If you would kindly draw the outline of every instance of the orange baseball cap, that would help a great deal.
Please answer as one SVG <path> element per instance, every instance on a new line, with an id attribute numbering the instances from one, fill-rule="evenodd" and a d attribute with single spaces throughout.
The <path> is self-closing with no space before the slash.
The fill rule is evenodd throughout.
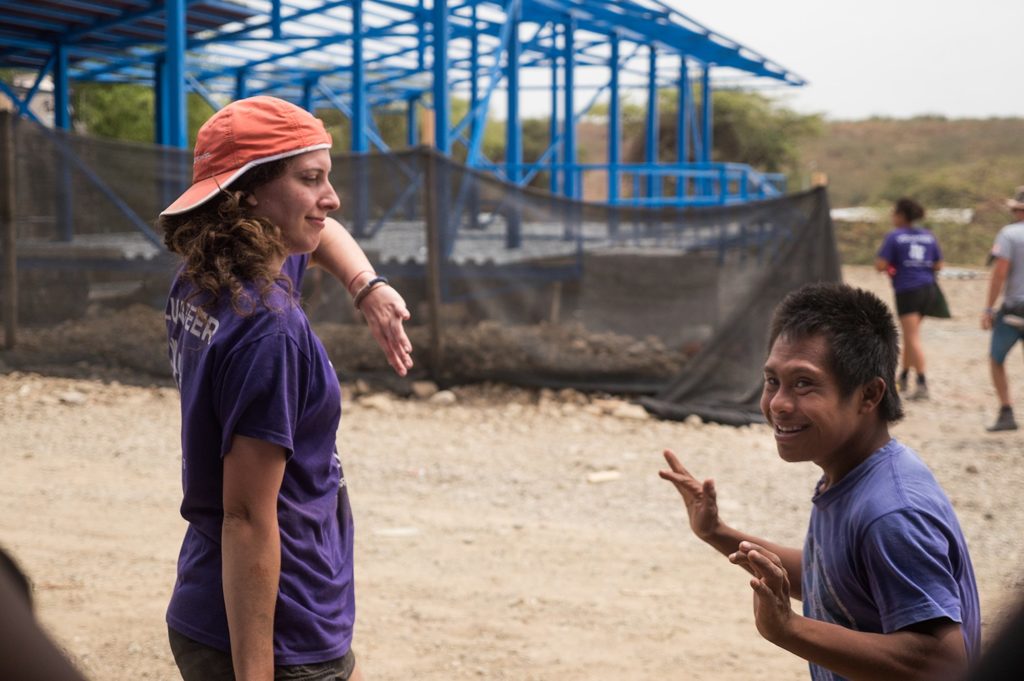
<path id="1" fill-rule="evenodd" d="M 317 150 L 331 148 L 332 140 L 323 123 L 307 111 L 286 101 L 271 96 L 257 96 L 232 102 L 217 112 L 199 128 L 194 153 L 192 185 L 159 215 L 177 215 L 193 209 L 208 201 L 248 170 L 257 165 Z"/>

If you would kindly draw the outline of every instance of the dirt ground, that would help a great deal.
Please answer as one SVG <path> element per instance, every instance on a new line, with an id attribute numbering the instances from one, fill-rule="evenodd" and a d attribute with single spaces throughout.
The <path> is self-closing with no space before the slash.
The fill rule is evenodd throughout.
<path id="1" fill-rule="evenodd" d="M 676 491 L 657 477 L 662 447 L 671 446 L 697 475 L 716 477 L 723 517 L 738 527 L 795 545 L 801 541 L 818 468 L 780 462 L 767 427 L 731 428 L 708 424 L 661 422 L 581 397 L 490 386 L 458 389 L 454 405 L 378 395 L 347 401 L 338 440 L 356 513 L 358 621 L 355 648 L 368 679 L 557 679 L 561 681 L 679 678 L 724 681 L 759 678 L 783 681 L 807 679 L 806 664 L 760 639 L 753 625 L 747 575 L 689 535 Z M 163 621 L 181 536 L 177 394 L 167 386 L 134 386 L 125 381 L 59 378 L 8 371 L 0 373 L 0 542 L 15 554 L 34 580 L 39 617 L 90 679 L 176 679 Z M 924 335 L 933 400 L 911 404 L 893 433 L 922 453 L 954 502 L 972 552 L 980 589 L 986 638 L 1024 591 L 1021 532 L 1024 525 L 1024 433 L 986 434 L 983 427 L 996 413 L 986 360 L 987 337 L 976 321 L 988 280 L 978 277 L 942 281 L 956 318 L 926 321 Z M 848 268 L 847 280 L 892 299 L 886 280 L 863 268 Z M 1012 387 L 1023 411 L 1024 370 L 1017 350 L 1010 366 Z"/>

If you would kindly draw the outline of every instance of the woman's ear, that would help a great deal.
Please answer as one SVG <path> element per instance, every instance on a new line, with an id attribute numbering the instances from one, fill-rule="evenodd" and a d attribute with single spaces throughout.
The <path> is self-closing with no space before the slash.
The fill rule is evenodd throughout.
<path id="1" fill-rule="evenodd" d="M 879 405 L 885 395 L 887 387 L 885 381 L 880 377 L 876 377 L 861 387 L 861 404 L 860 409 L 861 413 L 867 413 L 878 408 Z"/>

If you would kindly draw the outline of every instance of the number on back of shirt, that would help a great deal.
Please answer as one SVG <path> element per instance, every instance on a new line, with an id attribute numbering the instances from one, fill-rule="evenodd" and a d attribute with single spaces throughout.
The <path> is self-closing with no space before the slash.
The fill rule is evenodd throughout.
<path id="1" fill-rule="evenodd" d="M 923 261 L 926 256 L 926 249 L 924 245 L 914 243 L 916 244 L 910 244 L 908 254 L 909 259 L 916 261 Z"/>

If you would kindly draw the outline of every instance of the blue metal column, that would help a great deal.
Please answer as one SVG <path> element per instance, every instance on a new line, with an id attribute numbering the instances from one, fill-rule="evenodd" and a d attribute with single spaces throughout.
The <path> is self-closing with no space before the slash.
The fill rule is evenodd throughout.
<path id="1" fill-rule="evenodd" d="M 551 96 L 549 126 L 549 144 L 551 148 L 549 154 L 549 191 L 553 194 L 557 194 L 559 190 L 559 160 L 561 155 L 559 149 L 555 147 L 558 138 L 559 120 L 559 99 L 558 82 L 559 60 L 557 54 L 557 47 L 558 25 L 553 23 L 551 37 Z"/>
<path id="2" fill-rule="evenodd" d="M 657 69 L 656 65 L 657 57 L 656 49 L 653 44 L 649 46 L 649 63 L 648 86 L 647 90 L 648 100 L 646 115 L 646 139 L 645 160 L 650 165 L 656 164 L 658 160 L 658 110 Z M 661 178 L 649 172 L 647 176 L 646 197 L 653 198 L 660 195 Z"/>
<path id="3" fill-rule="evenodd" d="M 370 203 L 369 190 L 369 174 L 368 159 L 364 157 L 368 150 L 368 139 L 369 115 L 365 77 L 365 65 L 363 47 L 363 0 L 351 0 L 353 33 L 352 84 L 351 151 L 359 155 L 354 160 L 354 181 L 355 187 L 352 210 L 353 217 L 352 221 L 353 235 L 357 237 L 365 235 L 367 229 Z"/>
<path id="4" fill-rule="evenodd" d="M 519 113 L 519 65 L 521 54 L 521 44 L 519 35 L 520 13 L 519 3 L 514 3 L 510 14 L 507 18 L 510 25 L 510 32 L 507 50 L 506 77 L 507 93 L 506 146 L 506 174 L 510 182 L 518 184 L 521 177 L 522 154 L 521 123 Z"/>
<path id="5" fill-rule="evenodd" d="M 619 198 L 619 166 L 621 159 L 621 114 L 619 88 L 619 70 L 620 48 L 618 33 L 611 33 L 610 38 L 611 55 L 609 64 L 610 68 L 610 79 L 609 83 L 610 97 L 609 105 L 608 154 L 608 195 L 609 203 L 616 204 Z"/>
<path id="6" fill-rule="evenodd" d="M 406 145 L 411 148 L 416 146 L 418 142 L 417 109 L 417 103 L 420 95 L 413 95 L 407 99 L 406 118 Z"/>
<path id="7" fill-rule="evenodd" d="M 157 55 L 154 60 L 153 68 L 154 90 L 154 141 L 160 145 L 167 145 L 166 124 L 168 117 L 166 110 L 166 77 L 165 60 L 162 55 Z"/>
<path id="8" fill-rule="evenodd" d="M 565 77 L 564 82 L 564 102 L 563 106 L 564 128 L 564 150 L 562 155 L 565 165 L 564 170 L 563 193 L 570 198 L 578 198 L 578 174 L 575 166 L 577 159 L 574 94 L 575 58 L 574 46 L 575 20 L 570 18 L 564 23 L 563 34 L 563 52 Z"/>
<path id="9" fill-rule="evenodd" d="M 435 114 L 435 144 L 438 150 L 445 155 L 449 155 L 451 151 L 449 136 L 449 121 L 448 64 L 447 45 L 449 32 L 448 11 L 444 0 L 435 0 L 432 11 L 433 25 L 433 88 L 432 92 Z"/>
<path id="10" fill-rule="evenodd" d="M 53 72 L 54 102 L 54 123 L 57 128 L 64 130 L 71 130 L 69 99 L 69 89 L 67 47 L 63 44 L 57 44 L 54 53 L 55 58 Z"/>
<path id="11" fill-rule="evenodd" d="M 432 95 L 434 110 L 434 136 L 436 150 L 448 157 L 451 151 L 449 117 L 450 109 L 448 86 L 448 54 L 449 20 L 446 0 L 434 0 L 431 12 L 432 24 L 433 59 L 432 70 Z M 444 277 L 446 263 L 454 247 L 456 235 L 452 233 L 450 185 L 450 166 L 444 162 L 438 162 L 437 158 L 427 157 L 428 168 L 436 166 L 437 172 L 428 176 L 428 195 L 426 205 L 431 218 L 437 217 L 433 224 L 438 236 L 428 247 L 439 252 L 433 254 L 437 267 L 437 286 L 443 293 L 446 283 Z"/>
<path id="12" fill-rule="evenodd" d="M 519 32 L 521 13 L 521 2 L 512 2 L 507 20 L 510 28 L 507 49 L 506 78 L 507 94 L 506 145 L 506 174 L 510 182 L 518 184 L 521 177 L 522 154 L 521 125 L 519 113 L 519 66 L 521 47 Z M 521 229 L 521 219 L 518 200 L 513 202 L 506 211 L 506 248 L 519 248 L 522 242 Z"/>
<path id="13" fill-rule="evenodd" d="M 477 5 L 473 3 L 470 13 L 471 26 L 470 35 L 470 73 L 469 77 L 470 97 L 469 109 L 466 115 L 470 117 L 469 136 L 471 140 L 477 131 L 478 121 L 476 110 L 480 103 L 479 90 L 479 33 L 478 26 Z M 469 182 L 466 208 L 471 229 L 480 229 L 480 197 L 479 186 L 475 179 L 467 177 L 463 182 Z"/>
<path id="14" fill-rule="evenodd" d="M 702 156 L 701 160 L 706 163 L 711 161 L 713 138 L 712 140 L 713 126 L 712 95 L 710 81 L 710 65 L 705 65 L 702 74 L 702 119 L 703 133 Z"/>
<path id="15" fill-rule="evenodd" d="M 425 9 L 425 0 L 418 0 L 417 5 L 417 11 L 415 15 L 415 19 L 417 28 L 417 70 L 421 72 L 426 72 L 426 56 L 425 19 L 424 21 Z"/>
<path id="16" fill-rule="evenodd" d="M 575 166 L 577 162 L 575 100 L 574 102 L 575 76 L 575 34 L 576 24 L 573 16 L 568 16 L 563 25 L 563 48 L 562 52 L 564 63 L 563 118 L 563 194 L 570 199 L 576 199 L 580 196 L 578 181 L 579 172 Z M 572 201 L 566 204 L 563 225 L 563 239 L 569 241 L 581 235 L 578 205 Z"/>
<path id="17" fill-rule="evenodd" d="M 185 44 L 186 40 L 185 25 L 187 0 L 165 0 L 166 22 L 166 61 L 162 76 L 165 82 L 164 95 L 166 100 L 162 108 L 167 114 L 163 127 L 166 137 L 165 144 L 185 149 L 188 145 L 187 130 L 185 76 Z"/>
<path id="18" fill-rule="evenodd" d="M 191 178 L 191 158 L 184 158 L 184 154 L 177 154 L 167 149 L 161 151 L 161 176 L 157 181 L 157 189 L 161 207 L 169 205 L 189 185 Z M 153 67 L 154 93 L 155 140 L 158 145 L 168 146 L 166 125 L 170 116 L 166 108 L 166 72 L 164 55 L 159 55 L 155 58 Z"/>
<path id="19" fill-rule="evenodd" d="M 312 78 L 308 78 L 303 81 L 303 86 L 301 103 L 301 107 L 313 114 L 315 107 L 315 100 L 314 93 L 316 85 L 316 80 Z"/>
<path id="20" fill-rule="evenodd" d="M 272 35 L 274 39 L 281 39 L 282 35 L 281 28 L 282 13 L 281 12 L 281 0 L 271 0 L 271 21 Z"/>
<path id="21" fill-rule="evenodd" d="M 248 87 L 246 70 L 243 68 L 237 71 L 235 79 L 235 100 L 244 99 L 248 97 Z"/>
<path id="22" fill-rule="evenodd" d="M 712 137 L 713 125 L 712 96 L 710 84 L 710 65 L 705 64 L 701 75 L 702 99 L 702 118 L 703 138 L 701 148 L 702 156 L 701 161 L 706 164 L 710 163 L 712 156 L 712 147 L 713 141 Z M 705 189 L 703 193 L 707 196 L 715 197 L 713 193 L 714 181 L 710 178 L 704 181 Z M 725 188 L 719 186 L 718 197 L 724 196 Z"/>
<path id="23" fill-rule="evenodd" d="M 677 163 L 679 170 L 683 171 L 689 159 L 689 119 L 688 115 L 689 99 L 689 89 L 688 66 L 686 56 L 681 54 L 680 61 L 680 70 L 677 106 Z M 688 191 L 688 181 L 681 172 L 676 178 L 676 197 L 685 198 Z"/>
<path id="24" fill-rule="evenodd" d="M 477 16 L 477 7 L 475 3 L 471 9 L 470 54 L 470 98 L 469 113 L 471 120 L 469 127 L 471 139 L 476 132 L 476 118 L 474 114 L 479 103 L 479 36 Z"/>
<path id="25" fill-rule="evenodd" d="M 417 112 L 417 106 L 420 95 L 416 94 L 407 98 L 406 117 L 406 145 L 408 149 L 412 149 L 416 147 L 419 142 Z M 411 199 L 405 202 L 405 213 L 407 221 L 415 219 L 418 205 L 416 200 Z"/>
<path id="26" fill-rule="evenodd" d="M 73 237 L 73 197 L 74 191 L 72 170 L 67 156 L 70 152 L 67 138 L 60 137 L 56 139 L 59 147 L 57 154 L 58 186 L 57 222 L 62 241 L 71 241 Z M 67 50 L 65 45 L 59 43 L 54 50 L 53 80 L 54 92 L 54 123 L 57 128 L 67 132 L 70 128 L 69 93 Z"/>
<path id="27" fill-rule="evenodd" d="M 367 120 L 368 115 L 363 48 L 363 0 L 352 0 L 353 34 L 353 57 L 352 72 L 353 94 L 351 129 L 351 150 L 356 153 L 364 153 L 368 151 Z"/>

